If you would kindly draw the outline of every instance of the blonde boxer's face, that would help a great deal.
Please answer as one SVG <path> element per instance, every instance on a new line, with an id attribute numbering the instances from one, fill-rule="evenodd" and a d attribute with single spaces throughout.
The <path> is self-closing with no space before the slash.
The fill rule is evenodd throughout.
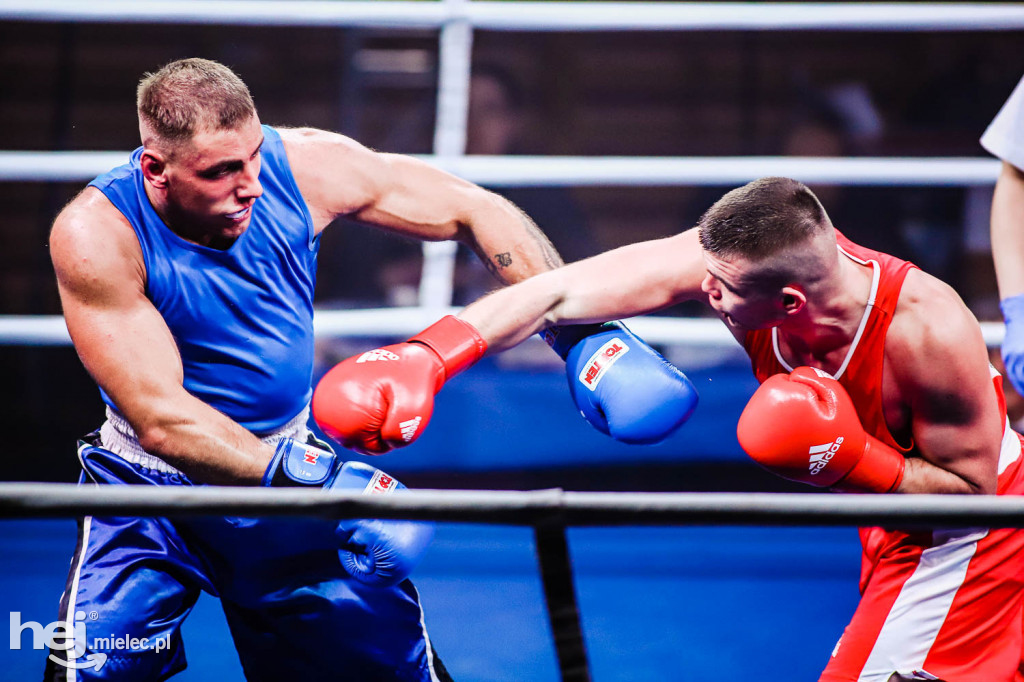
<path id="1" fill-rule="evenodd" d="M 254 204 L 264 191 L 258 179 L 261 165 L 260 151 L 263 141 L 263 134 L 258 117 L 254 115 L 250 120 L 231 130 L 203 130 L 195 134 L 190 142 L 183 145 L 167 163 L 167 211 L 175 228 L 183 226 L 186 238 L 209 245 L 233 241 L 245 231 L 250 223 Z"/>

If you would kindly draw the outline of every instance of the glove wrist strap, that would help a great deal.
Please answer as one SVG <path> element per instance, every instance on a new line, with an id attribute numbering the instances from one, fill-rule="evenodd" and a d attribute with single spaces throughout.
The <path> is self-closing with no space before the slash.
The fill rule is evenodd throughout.
<path id="1" fill-rule="evenodd" d="M 325 486 L 337 468 L 337 455 L 332 451 L 319 448 L 313 445 L 302 443 L 286 437 L 278 442 L 274 455 L 269 464 L 261 481 L 263 487 Z"/>
<path id="2" fill-rule="evenodd" d="M 605 331 L 625 328 L 618 320 L 613 322 L 570 325 L 553 325 L 539 333 L 545 341 L 564 361 L 571 348 L 583 339 Z"/>
<path id="3" fill-rule="evenodd" d="M 487 348 L 487 342 L 473 326 L 461 319 L 449 314 L 408 340 L 425 345 L 438 355 L 444 366 L 447 380 L 471 366 L 485 355 Z"/>
<path id="4" fill-rule="evenodd" d="M 903 454 L 874 437 L 868 434 L 868 442 L 862 457 L 846 476 L 831 487 L 842 491 L 888 493 L 895 491 L 902 481 L 905 469 L 905 458 Z"/>

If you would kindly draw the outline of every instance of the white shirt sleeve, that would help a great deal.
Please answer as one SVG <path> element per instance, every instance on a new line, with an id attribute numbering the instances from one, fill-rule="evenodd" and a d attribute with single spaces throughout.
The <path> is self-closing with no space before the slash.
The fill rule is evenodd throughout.
<path id="1" fill-rule="evenodd" d="M 1022 78 L 1010 96 L 984 133 L 980 140 L 982 146 L 993 155 L 1020 168 L 1024 169 L 1024 78 Z"/>

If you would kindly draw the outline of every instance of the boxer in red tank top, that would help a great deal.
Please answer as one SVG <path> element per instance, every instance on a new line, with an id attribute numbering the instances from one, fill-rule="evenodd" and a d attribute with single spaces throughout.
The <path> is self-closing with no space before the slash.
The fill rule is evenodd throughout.
<path id="1" fill-rule="evenodd" d="M 741 445 L 754 460 L 779 476 L 835 491 L 907 494 L 1022 494 L 1021 439 L 1008 428 L 1000 378 L 991 367 L 979 324 L 952 288 L 904 261 L 854 245 L 837 232 L 817 198 L 804 184 L 785 178 L 764 178 L 727 193 L 706 212 L 696 228 L 671 237 L 633 244 L 542 274 L 487 296 L 458 315 L 492 352 L 508 348 L 547 326 L 602 321 L 645 313 L 687 300 L 706 300 L 750 355 L 761 386 L 746 406 L 736 431 Z M 866 528 L 861 533 L 864 548 L 860 606 L 826 664 L 822 681 L 944 680 L 948 682 L 1014 682 L 1020 679 L 1024 609 L 1024 532 L 981 528 L 907 532 L 896 529 Z"/>
<path id="2" fill-rule="evenodd" d="M 1022 647 L 1020 634 L 1022 533 L 1014 530 L 970 529 L 963 531 L 907 532 L 868 527 L 860 530 L 864 550 L 861 583 L 862 601 L 823 674 L 822 680 L 889 680 L 895 671 L 908 679 L 983 680 L 1013 680 Z M 912 440 L 901 445 L 885 421 L 883 393 L 886 334 L 895 314 L 905 278 L 915 266 L 894 257 L 858 246 L 837 233 L 838 248 L 843 258 L 870 270 L 872 284 L 856 338 L 833 376 L 849 394 L 863 428 L 902 455 L 913 456 Z M 795 370 L 780 351 L 778 327 L 750 331 L 743 340 L 759 381 Z M 1005 427 L 997 483 L 997 494 L 1021 494 L 1020 436 Z M 992 388 L 1001 412 L 1005 414 L 1000 376 L 992 377 Z"/>

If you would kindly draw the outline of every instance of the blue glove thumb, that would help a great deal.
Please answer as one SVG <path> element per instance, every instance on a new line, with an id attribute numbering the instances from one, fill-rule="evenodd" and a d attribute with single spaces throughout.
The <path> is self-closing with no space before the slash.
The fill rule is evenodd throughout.
<path id="1" fill-rule="evenodd" d="M 340 547 L 338 554 L 343 567 L 355 580 L 374 587 L 389 587 L 397 584 L 408 577 L 423 556 L 433 536 L 434 529 L 431 523 L 396 520 L 364 519 L 340 520 L 335 532 Z M 390 494 L 406 487 L 391 476 L 364 463 L 351 460 L 343 465 L 329 487 L 333 489 L 361 489 L 364 494 Z"/>
<path id="2" fill-rule="evenodd" d="M 590 332 L 572 345 L 565 356 L 570 392 L 583 417 L 599 430 L 622 442 L 633 444 L 648 444 L 660 442 L 669 436 L 689 418 L 698 403 L 698 393 L 688 378 L 647 344 L 616 321 L 597 327 L 591 325 L 579 327 Z M 572 327 L 561 329 L 559 342 L 571 337 Z"/>

